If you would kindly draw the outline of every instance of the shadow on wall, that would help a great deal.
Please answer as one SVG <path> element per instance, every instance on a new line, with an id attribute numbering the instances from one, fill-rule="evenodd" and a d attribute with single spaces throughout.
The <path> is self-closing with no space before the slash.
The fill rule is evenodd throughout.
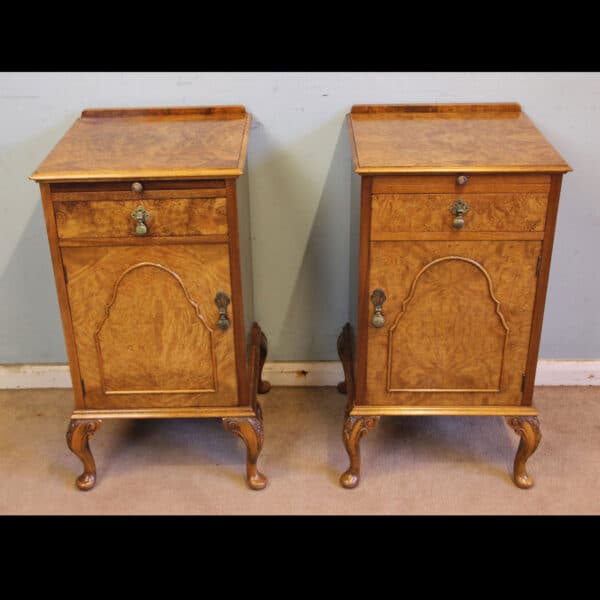
<path id="1" fill-rule="evenodd" d="M 41 135 L 33 137 L 23 144 L 6 148 L 2 153 L 2 166 L 6 173 L 2 187 L 2 196 L 5 203 L 0 231 L 26 220 L 24 214 L 29 214 L 19 239 L 9 243 L 13 251 L 0 277 L 0 363 L 10 363 L 67 362 L 66 354 L 44 218 L 38 184 L 28 179 L 30 175 L 66 131 L 78 115 L 69 114 Z M 5 242 L 10 239 L 9 230 L 2 234 Z"/>
<path id="2" fill-rule="evenodd" d="M 254 174 L 262 187 L 255 186 L 251 192 L 253 207 L 253 260 L 255 267 L 255 303 L 257 318 L 269 338 L 270 350 L 269 360 L 337 360 L 336 340 L 348 313 L 348 278 L 349 262 L 347 253 L 349 230 L 351 155 L 348 133 L 345 122 L 345 112 L 340 111 L 336 117 L 285 149 L 268 148 L 270 158 L 250 170 L 250 178 Z M 277 206 L 267 207 L 260 201 L 264 198 L 280 198 Z M 261 131 L 263 148 L 267 147 L 270 141 Z M 325 140 L 335 140 L 335 144 L 325 145 Z M 265 180 L 272 190 L 265 189 Z"/>
<path id="3" fill-rule="evenodd" d="M 2 333 L 2 363 L 21 362 L 67 362 L 58 304 L 43 212 L 40 198 L 28 222 L 0 279 L 1 300 L 0 309 L 0 329 Z"/>

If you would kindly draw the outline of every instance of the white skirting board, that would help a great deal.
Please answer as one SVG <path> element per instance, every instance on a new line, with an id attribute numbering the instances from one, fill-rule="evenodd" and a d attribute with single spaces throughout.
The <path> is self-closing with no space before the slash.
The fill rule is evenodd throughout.
<path id="1" fill-rule="evenodd" d="M 266 362 L 263 375 L 273 386 L 333 386 L 343 379 L 343 371 L 340 361 L 317 361 L 313 362 Z M 71 388 L 71 381 L 68 366 L 63 364 L 23 364 L 19 365 L 0 365 L 0 389 L 39 388 Z M 600 385 L 600 360 L 539 360 L 536 377 L 536 386 L 575 386 Z"/>

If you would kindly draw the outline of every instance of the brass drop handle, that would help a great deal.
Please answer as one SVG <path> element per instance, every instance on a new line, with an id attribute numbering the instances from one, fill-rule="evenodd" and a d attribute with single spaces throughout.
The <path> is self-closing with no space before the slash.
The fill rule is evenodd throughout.
<path id="1" fill-rule="evenodd" d="M 454 219 L 452 225 L 455 229 L 462 229 L 465 224 L 464 216 L 470 209 L 469 205 L 465 201 L 461 199 L 457 199 L 453 204 L 450 209 L 451 214 L 453 214 L 455 218 Z"/>
<path id="2" fill-rule="evenodd" d="M 382 313 L 382 306 L 386 299 L 386 296 L 383 290 L 378 288 L 373 291 L 371 296 L 371 300 L 374 306 L 374 314 L 372 320 L 372 325 L 376 328 L 380 328 L 384 326 L 385 322 L 384 317 Z"/>
<path id="3" fill-rule="evenodd" d="M 137 193 L 142 193 L 143 191 L 143 187 L 142 183 L 138 182 L 134 182 L 133 184 L 132 182 L 131 188 L 132 192 Z"/>
<path id="4" fill-rule="evenodd" d="M 229 328 L 230 324 L 227 314 L 227 308 L 230 303 L 230 298 L 225 292 L 219 291 L 216 295 L 215 299 L 215 303 L 219 311 L 219 315 L 217 323 L 217 327 L 225 332 Z"/>
<path id="5" fill-rule="evenodd" d="M 135 229 L 135 234 L 138 236 L 145 236 L 148 232 L 148 227 L 146 221 L 150 216 L 148 212 L 140 205 L 131 213 L 131 217 L 135 220 L 136 224 Z"/>
<path id="6" fill-rule="evenodd" d="M 458 185 L 462 186 L 466 184 L 468 181 L 468 177 L 465 175 L 459 175 L 456 180 Z"/>

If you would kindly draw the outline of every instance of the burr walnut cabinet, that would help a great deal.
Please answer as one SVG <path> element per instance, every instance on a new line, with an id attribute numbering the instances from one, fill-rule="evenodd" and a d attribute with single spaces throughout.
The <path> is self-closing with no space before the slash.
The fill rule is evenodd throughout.
<path id="1" fill-rule="evenodd" d="M 270 384 L 260 380 L 267 349 L 265 336 L 253 319 L 248 186 L 244 168 L 251 117 L 242 106 L 86 110 L 31 176 L 40 186 L 76 404 L 67 433 L 68 446 L 83 461 L 84 473 L 76 481 L 82 491 L 94 487 L 97 472 L 88 441 L 106 418 L 222 417 L 226 429 L 243 439 L 247 447 L 247 482 L 252 489 L 264 489 L 267 480 L 256 468 L 263 441 L 262 415 L 255 394 L 267 392 Z"/>
<path id="2" fill-rule="evenodd" d="M 442 104 L 438 105 L 355 105 L 348 117 L 354 165 L 351 229 L 351 319 L 337 340 L 346 378 L 338 388 L 349 396 L 342 436 L 350 459 L 350 468 L 340 477 L 343 487 L 356 487 L 360 476 L 359 439 L 385 415 L 502 415 L 521 437 L 514 464 L 515 485 L 527 489 L 533 483 L 524 466 L 540 442 L 541 434 L 532 396 L 562 175 L 571 169 L 516 104 Z"/>

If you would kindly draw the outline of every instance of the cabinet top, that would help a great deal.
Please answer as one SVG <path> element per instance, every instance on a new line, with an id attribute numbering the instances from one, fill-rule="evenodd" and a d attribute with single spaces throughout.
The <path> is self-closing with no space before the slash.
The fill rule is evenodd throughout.
<path id="1" fill-rule="evenodd" d="M 348 117 L 355 171 L 360 174 L 393 173 L 518 172 L 549 172 L 562 173 L 572 170 L 521 110 L 520 105 L 515 103 L 490 103 L 483 104 L 354 105 Z"/>
<path id="2" fill-rule="evenodd" d="M 242 106 L 214 106 L 207 107 L 139 108 L 91 109 L 84 110 L 78 119 L 31 176 L 32 180 L 49 182 L 66 181 L 87 181 L 156 178 L 234 177 L 243 174 L 251 117 Z"/>

